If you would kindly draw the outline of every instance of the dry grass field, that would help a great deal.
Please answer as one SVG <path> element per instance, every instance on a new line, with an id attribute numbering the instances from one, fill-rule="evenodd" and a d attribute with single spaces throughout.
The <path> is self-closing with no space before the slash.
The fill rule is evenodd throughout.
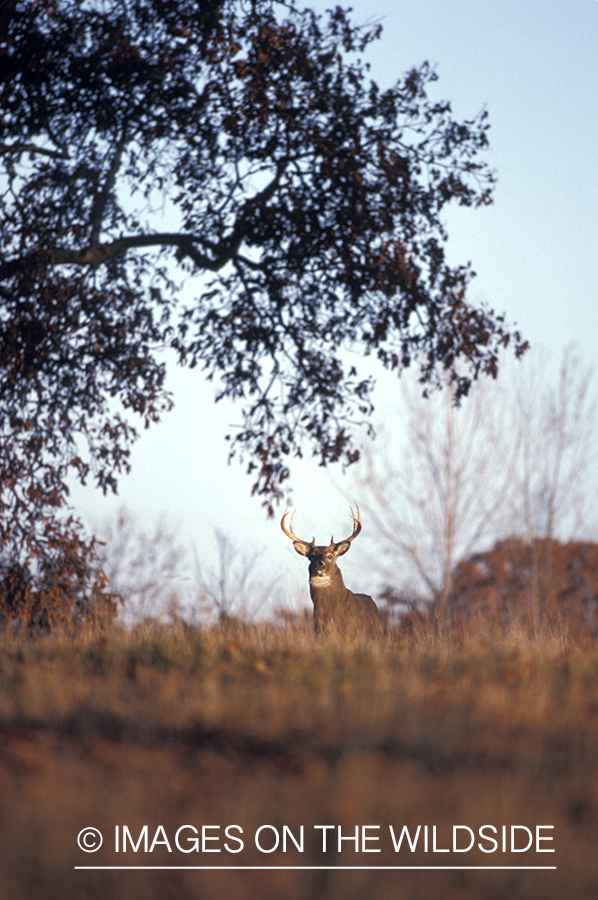
<path id="1" fill-rule="evenodd" d="M 497 900 L 503 898 L 594 900 L 598 897 L 598 647 L 578 647 L 556 636 L 533 640 L 514 634 L 497 640 L 474 634 L 464 639 L 411 636 L 360 649 L 315 641 L 308 633 L 266 625 L 224 630 L 172 626 L 29 640 L 8 635 L 0 638 L 0 900 L 187 900 L 275 900 L 358 900 Z M 103 834 L 102 848 L 93 853 L 79 849 L 77 835 L 91 825 Z M 416 849 L 405 840 L 395 851 L 390 826 L 397 841 L 405 825 Z M 205 867 L 142 869 L 133 866 Z M 80 869 L 89 865 L 132 868 Z"/>

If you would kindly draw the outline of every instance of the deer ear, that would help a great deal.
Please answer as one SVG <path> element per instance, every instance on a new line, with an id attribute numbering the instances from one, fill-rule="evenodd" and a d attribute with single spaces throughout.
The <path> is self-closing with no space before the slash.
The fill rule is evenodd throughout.
<path id="1" fill-rule="evenodd" d="M 335 545 L 334 549 L 337 556 L 341 556 L 345 554 L 349 550 L 350 546 L 350 541 L 345 541 Z"/>
<path id="2" fill-rule="evenodd" d="M 293 545 L 297 553 L 305 557 L 310 549 L 310 545 L 300 541 L 293 541 Z"/>

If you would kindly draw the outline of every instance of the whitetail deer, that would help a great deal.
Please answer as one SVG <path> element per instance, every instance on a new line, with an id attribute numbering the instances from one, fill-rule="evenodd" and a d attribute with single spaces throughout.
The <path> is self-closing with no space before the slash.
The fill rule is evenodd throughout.
<path id="1" fill-rule="evenodd" d="M 296 510 L 292 514 L 289 529 L 285 525 L 285 520 L 288 513 L 288 508 L 281 519 L 281 527 L 286 536 L 290 538 L 297 553 L 308 558 L 310 593 L 314 609 L 314 625 L 316 634 L 328 634 L 335 633 L 345 638 L 356 640 L 368 639 L 379 635 L 381 631 L 379 612 L 372 598 L 368 595 L 354 593 L 345 587 L 339 567 L 335 564 L 337 559 L 349 550 L 350 544 L 358 535 L 362 528 L 359 508 L 356 503 L 357 517 L 351 512 L 353 523 L 353 533 L 348 538 L 336 543 L 332 536 L 330 546 L 315 546 L 315 538 L 310 542 L 299 539 L 294 532 L 293 522 Z"/>

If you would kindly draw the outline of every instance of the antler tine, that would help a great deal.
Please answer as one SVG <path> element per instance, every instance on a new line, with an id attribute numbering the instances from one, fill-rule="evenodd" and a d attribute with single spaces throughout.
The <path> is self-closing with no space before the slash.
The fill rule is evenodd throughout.
<path id="1" fill-rule="evenodd" d="M 285 525 L 285 520 L 289 512 L 288 506 L 285 510 L 281 520 L 281 527 L 285 535 L 291 539 L 295 540 L 295 536 L 293 532 L 293 522 L 294 512 L 291 518 L 290 531 Z"/>
<path id="2" fill-rule="evenodd" d="M 357 514 L 357 518 L 353 513 L 351 506 L 350 509 L 351 516 L 354 522 L 359 528 L 361 531 L 361 522 L 359 506 L 355 500 L 355 506 Z"/>
<path id="3" fill-rule="evenodd" d="M 287 506 L 283 515 L 281 522 L 281 527 L 285 535 L 295 542 L 303 544 L 307 546 L 315 546 L 315 538 L 313 538 L 311 543 L 297 537 L 294 531 L 294 519 L 296 512 L 296 507 L 292 514 L 288 530 L 285 525 L 285 520 L 289 511 Z"/>
<path id="4" fill-rule="evenodd" d="M 353 519 L 354 525 L 353 533 L 348 540 L 350 541 L 357 537 L 362 530 L 362 526 L 359 507 L 356 500 L 355 505 L 357 516 L 354 515 L 352 508 L 350 508 L 351 518 Z"/>
<path id="5" fill-rule="evenodd" d="M 337 543 L 348 543 L 355 539 L 358 536 L 362 529 L 362 525 L 360 517 L 360 511 L 357 503 L 355 500 L 355 505 L 357 513 L 357 516 L 354 515 L 352 507 L 350 507 L 350 513 L 354 523 L 353 528 L 353 532 L 351 536 Z M 334 538 L 332 538 L 331 543 L 332 545 L 334 542 Z"/>

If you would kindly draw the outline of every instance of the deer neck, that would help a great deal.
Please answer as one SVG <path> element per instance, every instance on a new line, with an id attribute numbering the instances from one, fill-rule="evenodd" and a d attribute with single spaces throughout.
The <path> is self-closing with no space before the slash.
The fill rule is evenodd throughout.
<path id="1" fill-rule="evenodd" d="M 315 576 L 310 579 L 310 592 L 314 603 L 317 597 L 323 599 L 328 596 L 336 596 L 346 591 L 340 570 L 336 568 L 326 575 L 319 576 Z"/>

